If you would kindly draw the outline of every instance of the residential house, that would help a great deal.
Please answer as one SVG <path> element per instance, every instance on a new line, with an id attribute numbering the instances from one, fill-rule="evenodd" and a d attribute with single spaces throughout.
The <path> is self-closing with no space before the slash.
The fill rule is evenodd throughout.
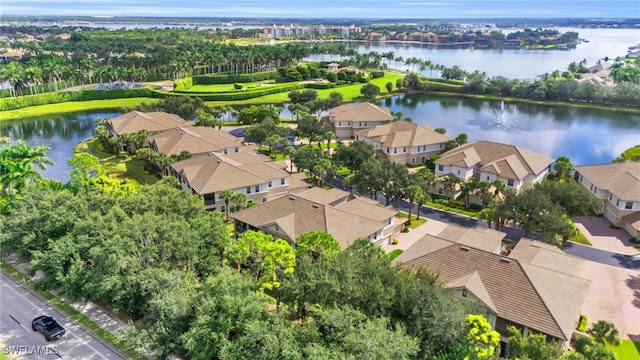
<path id="1" fill-rule="evenodd" d="M 195 124 L 193 121 L 186 121 L 177 115 L 164 112 L 155 112 L 145 113 L 138 111 L 132 111 L 114 118 L 107 120 L 106 126 L 113 136 L 120 136 L 124 134 L 135 134 L 142 130 L 146 130 L 150 135 L 160 132 L 175 128 L 191 126 Z"/>
<path id="2" fill-rule="evenodd" d="M 468 181 L 473 177 L 477 177 L 482 181 L 491 182 L 502 180 L 508 188 L 517 191 L 543 180 L 549 172 L 554 160 L 546 156 L 517 146 L 487 141 L 479 141 L 466 144 L 446 152 L 435 162 L 436 166 L 435 173 L 440 178 L 446 176 L 454 176 L 464 181 Z M 436 184 L 438 194 L 443 194 L 442 181 Z"/>
<path id="3" fill-rule="evenodd" d="M 382 41 L 386 40 L 386 35 L 379 33 L 375 32 L 371 32 L 365 36 L 365 40 L 372 41 Z"/>
<path id="4" fill-rule="evenodd" d="M 432 156 L 443 152 L 447 142 L 452 139 L 429 128 L 431 127 L 419 125 L 406 121 L 397 121 L 367 129 L 355 131 L 355 139 L 364 141 L 372 145 L 378 153 L 398 163 L 407 164 L 425 163 Z"/>
<path id="5" fill-rule="evenodd" d="M 636 50 L 638 51 L 630 51 L 626 56 L 626 58 L 630 58 L 635 59 L 640 58 L 640 50 Z"/>
<path id="6" fill-rule="evenodd" d="M 22 58 L 24 53 L 22 51 L 14 49 L 1 49 L 3 53 L 0 53 L 0 62 L 7 64 L 8 63 L 14 60 L 18 61 Z"/>
<path id="7" fill-rule="evenodd" d="M 193 156 L 209 153 L 229 154 L 241 152 L 245 146 L 242 139 L 234 136 L 225 131 L 220 130 L 216 130 L 210 127 L 190 126 L 192 127 L 181 127 L 168 130 L 157 133 L 148 137 L 148 142 L 150 146 L 154 151 L 163 153 L 169 156 L 174 155 L 178 155 L 184 151 L 188 152 Z"/>
<path id="8" fill-rule="evenodd" d="M 338 72 L 339 70 L 340 65 L 336 63 L 331 63 L 327 65 L 328 71 L 333 72 Z"/>
<path id="9" fill-rule="evenodd" d="M 328 115 L 322 119 L 331 127 L 337 138 L 342 139 L 352 138 L 357 130 L 378 126 L 395 119 L 391 114 L 389 108 L 382 108 L 368 102 L 364 102 L 356 104 L 346 104 L 328 110 Z"/>
<path id="10" fill-rule="evenodd" d="M 197 156 L 171 164 L 170 174 L 178 179 L 183 189 L 203 197 L 206 210 L 228 211 L 223 200 L 219 196 L 220 192 L 228 189 L 246 194 L 249 202 L 263 203 L 288 193 L 290 174 L 284 170 L 280 164 L 275 163 L 269 158 L 260 154 L 248 152 L 236 152 L 229 154 L 209 153 Z"/>
<path id="11" fill-rule="evenodd" d="M 623 227 L 632 236 L 640 239 L 640 162 L 623 162 L 606 164 L 582 166 L 575 167 L 575 179 L 595 196 L 602 201 L 602 213 L 612 224 Z"/>
<path id="12" fill-rule="evenodd" d="M 445 286 L 454 290 L 457 295 L 475 302 L 485 308 L 488 320 L 493 328 L 500 333 L 502 356 L 506 345 L 509 326 L 515 326 L 525 337 L 531 334 L 545 334 L 548 341 L 558 341 L 563 348 L 568 348 L 579 320 L 582 306 L 590 286 L 590 281 L 579 276 L 584 266 L 584 260 L 567 255 L 549 244 L 522 238 L 508 256 L 503 255 L 481 248 L 487 241 L 475 241 L 457 242 L 438 236 L 427 235 L 393 261 L 407 268 L 427 268 L 434 272 Z"/>
<path id="13" fill-rule="evenodd" d="M 504 41 L 504 46 L 507 47 L 513 48 L 514 47 L 520 47 L 523 45 L 523 41 L 520 39 L 508 39 Z"/>
<path id="14" fill-rule="evenodd" d="M 322 188 L 315 187 L 305 191 L 287 195 L 261 205 L 245 209 L 231 215 L 235 221 L 235 231 L 239 234 L 248 230 L 259 230 L 285 240 L 293 244 L 299 236 L 305 233 L 318 230 L 324 231 L 332 235 L 343 249 L 347 247 L 359 238 L 368 238 L 373 243 L 380 245 L 390 243 L 395 235 L 400 232 L 406 219 L 399 218 L 397 210 L 391 207 L 383 207 L 375 200 L 355 196 L 347 192 L 337 189 L 326 190 Z"/>

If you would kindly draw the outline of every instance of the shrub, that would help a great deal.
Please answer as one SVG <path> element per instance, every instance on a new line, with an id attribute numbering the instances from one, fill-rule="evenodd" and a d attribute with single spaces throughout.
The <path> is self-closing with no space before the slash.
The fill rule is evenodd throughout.
<path id="1" fill-rule="evenodd" d="M 193 84 L 199 85 L 218 84 L 228 84 L 250 82 L 254 82 L 266 80 L 271 79 L 276 79 L 279 75 L 275 69 L 270 71 L 266 71 L 247 74 L 229 75 L 217 75 L 195 76 L 193 78 Z"/>
<path id="2" fill-rule="evenodd" d="M 224 101 L 243 100 L 250 99 L 267 95 L 290 91 L 304 88 L 304 85 L 300 84 L 288 84 L 290 85 L 275 86 L 262 89 L 250 90 L 239 92 L 235 91 L 230 93 L 204 93 L 204 94 L 192 92 L 184 93 L 174 92 L 176 93 L 157 93 L 165 97 L 172 96 L 192 96 L 197 97 L 205 101 Z"/>
<path id="3" fill-rule="evenodd" d="M 639 242 L 639 240 L 635 237 L 631 237 L 630 239 L 629 237 L 629 242 L 634 244 L 638 244 Z"/>
<path id="4" fill-rule="evenodd" d="M 382 71 L 372 71 L 370 75 L 372 79 L 374 79 L 384 77 L 385 73 Z"/>
<path id="5" fill-rule="evenodd" d="M 84 90 L 64 92 L 56 92 L 33 95 L 22 96 L 13 98 L 0 99 L 0 111 L 12 110 L 26 107 L 60 103 L 72 101 L 80 101 L 99 100 L 123 98 L 144 97 L 163 97 L 160 93 L 148 88 L 137 88 L 135 89 L 92 90 Z"/>
<path id="6" fill-rule="evenodd" d="M 392 251 L 388 254 L 390 260 L 393 260 L 403 253 L 403 250 L 401 249 L 397 249 Z"/>
<path id="7" fill-rule="evenodd" d="M 304 87 L 311 89 L 328 89 L 335 88 L 337 85 L 334 83 L 309 83 L 304 85 L 306 86 Z"/>
<path id="8" fill-rule="evenodd" d="M 409 231 L 409 227 L 405 225 L 402 230 L 401 232 L 404 233 L 408 233 Z"/>
<path id="9" fill-rule="evenodd" d="M 578 328 L 577 330 L 581 332 L 585 332 L 587 327 L 588 321 L 586 315 L 582 314 L 580 314 L 580 319 L 579 323 Z"/>
<path id="10" fill-rule="evenodd" d="M 242 85 L 238 83 L 234 83 L 234 88 L 238 90 L 242 89 L 243 87 Z"/>

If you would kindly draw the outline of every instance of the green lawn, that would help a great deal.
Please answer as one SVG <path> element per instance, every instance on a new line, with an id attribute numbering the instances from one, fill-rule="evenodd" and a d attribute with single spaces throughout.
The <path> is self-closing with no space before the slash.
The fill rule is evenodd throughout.
<path id="1" fill-rule="evenodd" d="M 474 208 L 466 209 L 460 207 L 454 206 L 449 205 L 445 203 L 435 202 L 429 202 L 425 205 L 442 210 L 451 212 L 461 214 L 472 217 L 477 218 L 480 211 Z"/>
<path id="2" fill-rule="evenodd" d="M 158 177 L 148 174 L 143 168 L 143 161 L 128 157 L 124 159 L 119 158 L 114 155 L 101 151 L 99 145 L 99 140 L 94 136 L 85 143 L 81 143 L 76 146 L 76 151 L 86 151 L 99 158 L 102 164 L 109 175 L 122 179 L 128 179 L 132 181 L 136 184 L 152 184 L 158 181 Z"/>
<path id="3" fill-rule="evenodd" d="M 427 222 L 427 219 L 423 217 L 419 219 L 418 220 L 416 215 L 412 214 L 411 217 L 411 225 L 409 225 L 409 229 L 414 229 L 418 227 Z M 398 217 L 403 218 L 408 218 L 408 213 L 401 211 L 398 213 Z"/>
<path id="4" fill-rule="evenodd" d="M 578 234 L 570 237 L 569 240 L 574 242 L 582 244 L 591 246 L 592 245 L 584 235 L 579 231 L 578 230 Z"/>
<path id="5" fill-rule="evenodd" d="M 0 113 L 0 121 L 43 115 L 88 110 L 108 110 L 117 109 L 123 106 L 133 106 L 138 105 L 144 102 L 149 103 L 157 101 L 159 99 L 144 98 L 130 98 L 118 99 L 96 100 L 77 102 L 68 102 L 53 104 L 34 106 L 14 110 L 4 111 Z"/>
<path id="6" fill-rule="evenodd" d="M 640 341 L 634 341 L 626 339 L 622 340 L 620 346 L 614 346 L 606 343 L 606 348 L 610 349 L 615 352 L 617 359 L 622 360 L 640 360 Z"/>
<path id="7" fill-rule="evenodd" d="M 396 249 L 388 253 L 390 260 L 393 260 L 403 253 L 403 250 L 401 249 Z"/>
<path id="8" fill-rule="evenodd" d="M 185 91 L 186 92 L 212 93 L 221 92 L 245 91 L 250 90 L 266 88 L 270 86 L 277 85 L 285 85 L 285 83 L 280 83 L 275 83 L 275 80 L 263 80 L 263 81 L 244 83 L 239 83 L 244 87 L 239 90 L 235 89 L 234 84 L 221 84 L 199 85 L 193 85 L 190 89 Z M 256 86 L 260 84 L 265 86 Z M 287 84 L 294 84 L 292 83 L 286 83 Z"/>
<path id="9" fill-rule="evenodd" d="M 135 351 L 129 350 L 112 334 L 95 323 L 90 319 L 63 301 L 53 294 L 47 291 L 36 290 L 31 280 L 14 268 L 3 261 L 0 261 L 0 268 L 7 272 L 25 286 L 36 292 L 60 310 L 84 326 L 96 335 L 133 359 L 146 359 L 142 355 Z"/>

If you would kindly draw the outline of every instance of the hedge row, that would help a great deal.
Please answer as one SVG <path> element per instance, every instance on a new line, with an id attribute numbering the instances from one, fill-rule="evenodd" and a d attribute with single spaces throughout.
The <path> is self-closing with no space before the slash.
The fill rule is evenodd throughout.
<path id="1" fill-rule="evenodd" d="M 337 85 L 334 83 L 325 83 L 321 84 L 315 83 L 309 83 L 304 85 L 306 86 L 304 87 L 311 89 L 328 89 L 335 88 Z"/>
<path id="2" fill-rule="evenodd" d="M 446 92 L 457 93 L 464 93 L 464 87 L 459 84 L 453 85 L 455 84 L 450 84 L 438 82 L 426 81 L 421 81 L 419 84 L 419 90 L 424 91 Z"/>
<path id="3" fill-rule="evenodd" d="M 294 84 L 280 87 L 271 87 L 255 91 L 246 91 L 231 93 L 200 94 L 186 93 L 157 93 L 164 97 L 169 96 L 195 96 L 200 98 L 204 101 L 223 101 L 244 100 L 258 97 L 301 89 L 305 87 L 303 84 Z"/>
<path id="4" fill-rule="evenodd" d="M 193 79 L 191 77 L 188 77 L 181 79 L 174 82 L 174 91 L 186 91 L 190 89 L 192 87 L 193 83 Z"/>
<path id="5" fill-rule="evenodd" d="M 258 87 L 250 89 L 244 90 L 226 90 L 222 91 L 200 90 L 193 91 L 179 90 L 174 90 L 175 93 L 179 93 L 187 95 L 191 94 L 195 96 L 205 95 L 212 94 L 237 94 L 243 92 L 251 92 L 262 91 L 268 89 L 272 90 L 273 89 L 278 89 L 287 88 L 298 83 L 283 83 L 285 84 L 273 85 L 265 87 Z"/>
<path id="6" fill-rule="evenodd" d="M 266 71 L 253 73 L 233 75 L 215 75 L 197 76 L 193 76 L 193 84 L 198 85 L 223 84 L 227 84 L 240 83 L 261 81 L 270 79 L 274 79 L 280 74 L 275 70 Z"/>
<path id="7" fill-rule="evenodd" d="M 55 92 L 33 95 L 29 95 L 12 98 L 8 98 L 0 99 L 0 111 L 13 110 L 33 106 L 52 104 L 74 101 L 79 101 L 100 100 L 122 98 L 147 97 L 159 97 L 158 93 L 152 89 L 148 88 L 140 88 L 136 89 L 124 89 L 102 90 L 84 90 L 65 92 Z"/>
<path id="8" fill-rule="evenodd" d="M 463 82 L 460 80 L 448 79 L 428 78 L 426 81 L 453 85 L 463 85 Z"/>

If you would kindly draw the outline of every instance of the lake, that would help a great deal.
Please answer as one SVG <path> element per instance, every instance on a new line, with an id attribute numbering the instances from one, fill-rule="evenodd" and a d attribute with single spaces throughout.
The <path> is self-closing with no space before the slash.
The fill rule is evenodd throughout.
<path id="1" fill-rule="evenodd" d="M 625 56 L 629 47 L 640 44 L 640 29 L 594 29 L 556 28 L 561 32 L 573 31 L 579 33 L 579 37 L 590 42 L 578 44 L 575 48 L 562 50 L 486 49 L 475 49 L 471 46 L 441 46 L 422 44 L 390 42 L 348 42 L 348 48 L 354 48 L 360 53 L 365 53 L 371 51 L 381 53 L 393 51 L 396 57 L 400 56 L 405 59 L 415 57 L 450 67 L 457 65 L 463 69 L 470 72 L 477 70 L 486 72 L 489 77 L 502 76 L 519 79 L 533 79 L 540 75 L 558 70 L 563 71 L 567 69 L 568 64 L 574 61 L 579 62 L 583 59 L 587 59 L 587 66 L 595 65 L 597 61 L 606 57 L 614 59 L 619 56 Z M 317 55 L 309 59 L 317 61 L 329 61 L 338 60 L 339 56 Z M 403 70 L 407 69 L 406 65 L 397 65 L 392 62 L 390 67 L 396 67 Z M 502 30 L 505 34 L 516 30 Z M 428 69 L 424 75 L 431 75 Z"/>
<path id="2" fill-rule="evenodd" d="M 628 148 L 640 143 L 640 116 L 600 110 L 574 108 L 562 106 L 556 107 L 527 104 L 505 104 L 498 101 L 488 101 L 470 98 L 451 97 L 428 94 L 407 94 L 383 100 L 383 105 L 390 107 L 392 111 L 402 111 L 405 117 L 411 117 L 415 123 L 446 128 L 449 136 L 454 137 L 463 132 L 468 134 L 469 141 L 486 140 L 514 144 L 552 157 L 567 156 L 577 165 L 608 163 Z M 16 139 L 24 139 L 29 145 L 42 144 L 50 146 L 51 150 L 48 155 L 56 164 L 43 172 L 45 177 L 65 181 L 69 179 L 66 159 L 73 155 L 73 147 L 79 142 L 94 135 L 96 117 L 118 117 L 118 112 L 94 111 L 47 116 L 0 124 L 0 134 Z M 286 108 L 280 116 L 291 119 L 290 112 Z"/>

